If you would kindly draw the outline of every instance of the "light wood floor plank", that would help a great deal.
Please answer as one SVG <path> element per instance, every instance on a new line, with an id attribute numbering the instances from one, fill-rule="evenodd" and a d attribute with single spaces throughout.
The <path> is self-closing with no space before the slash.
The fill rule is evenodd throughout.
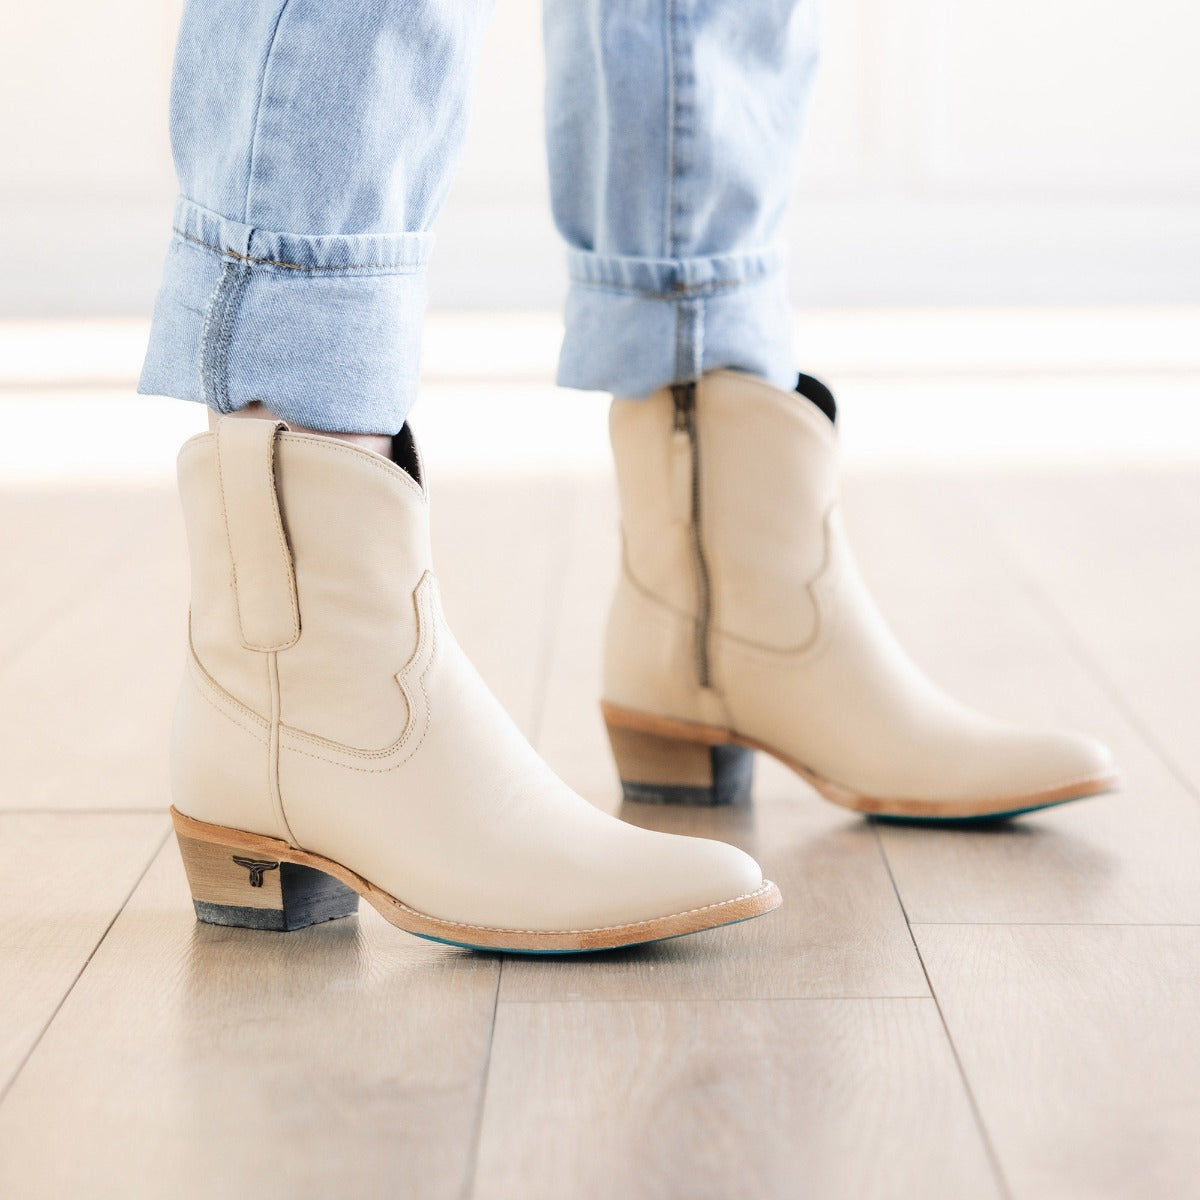
<path id="1" fill-rule="evenodd" d="M 85 600 L 11 662 L 0 677 L 0 757 L 5 762 L 6 785 L 0 797 L 0 808 L 84 809 L 165 808 L 167 804 L 167 752 L 171 714 L 183 664 L 186 644 L 186 558 L 177 503 L 170 495 L 147 490 L 141 506 L 128 519 L 137 533 L 135 545 L 88 593 Z"/>
<path id="2" fill-rule="evenodd" d="M 800 1000 L 761 1002 L 502 1004 L 498 1012 L 474 1200 L 677 1200 L 727 1200 L 731 1197 L 838 1199 L 996 1196 L 995 1182 L 936 1009 L 930 1000 Z"/>
<path id="3" fill-rule="evenodd" d="M 399 933 L 365 906 L 361 916 L 283 935 L 195 924 L 176 847 L 168 842 L 0 1107 L 0 1194 L 30 1200 L 76 1196 L 93 1198 L 269 1196 L 458 1198 L 467 1180 L 489 1040 L 498 968 L 495 958 L 439 947 Z"/>
<path id="4" fill-rule="evenodd" d="M 518 960 L 507 965 L 501 982 L 503 999 L 658 999 L 734 997 L 925 996 L 928 989 L 871 828 L 856 817 L 813 800 L 791 774 L 760 756 L 756 806 L 717 810 L 619 804 L 619 790 L 598 709 L 601 640 L 618 552 L 616 512 L 610 486 L 602 480 L 580 483 L 544 708 L 537 745 L 553 767 L 594 803 L 638 825 L 733 842 L 754 855 L 785 894 L 784 908 L 760 920 L 694 937 L 624 952 L 540 963 Z"/>
<path id="5" fill-rule="evenodd" d="M 896 631 L 919 663 L 958 697 L 996 715 L 1018 721 L 1081 728 L 1109 742 L 1129 780 L 1124 792 L 1047 811 L 996 828 L 943 830 L 881 826 L 882 840 L 910 918 L 915 921 L 1188 923 L 1200 921 L 1200 806 L 1135 727 L 1016 575 L 1006 548 L 961 477 L 877 476 L 854 478 L 848 491 L 848 521 L 867 577 Z M 1056 501 L 1060 508 L 1089 503 L 1065 486 Z M 1022 481 L 994 481 L 998 498 L 1006 486 L 1018 497 Z"/>
<path id="6" fill-rule="evenodd" d="M 9 487 L 0 490 L 0 555 L 6 564 L 5 585 L 0 591 L 0 671 L 20 651 L 66 615 L 85 603 L 96 583 L 117 568 L 135 542 L 146 511 L 162 503 L 164 489 L 156 486 L 124 487 L 85 484 L 67 489 L 49 486 Z"/>
<path id="7" fill-rule="evenodd" d="M 1144 1197 L 1190 1198 L 1200 1195 L 1200 928 L 1174 927 L 986 926 L 916 926 L 914 930 L 963 1066 L 1016 1200 L 1140 1200 Z"/>
<path id="8" fill-rule="evenodd" d="M 0 1013 L 0 1092 L 1 1096 L 123 904 L 167 831 L 166 818 L 136 814 L 105 815 L 13 814 L 0 814 Z"/>
<path id="9" fill-rule="evenodd" d="M 590 475 L 574 485 L 567 538 L 568 552 L 561 564 L 562 577 L 552 626 L 553 634 L 544 704 L 533 740 L 539 751 L 569 784 L 603 810 L 614 812 L 620 803 L 620 790 L 599 711 L 604 630 L 619 559 L 619 528 L 615 493 L 610 478 Z"/>
<path id="10" fill-rule="evenodd" d="M 986 477 L 977 481 L 976 490 L 1032 587 L 1095 663 L 1126 709 L 1189 780 L 1194 795 L 1200 798 L 1200 739 L 1196 735 L 1196 715 L 1200 710 L 1200 485 L 1200 468 L 1179 466 L 1026 474 L 1017 488 L 1007 488 Z"/>

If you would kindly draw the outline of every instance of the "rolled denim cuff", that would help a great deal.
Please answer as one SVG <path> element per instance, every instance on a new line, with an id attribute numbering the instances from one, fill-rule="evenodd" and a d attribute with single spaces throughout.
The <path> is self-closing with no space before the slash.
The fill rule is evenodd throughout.
<path id="1" fill-rule="evenodd" d="M 223 217 L 184 198 L 176 204 L 174 234 L 154 312 L 149 345 L 138 391 L 203 402 L 219 412 L 232 412 L 258 400 L 288 422 L 324 431 L 388 434 L 398 432 L 416 398 L 421 326 L 426 304 L 426 267 L 434 238 L 428 233 L 308 236 L 263 230 Z"/>
<path id="2" fill-rule="evenodd" d="M 668 384 L 692 381 L 711 369 L 730 368 L 762 376 L 778 386 L 791 389 L 796 378 L 791 345 L 791 322 L 782 253 L 774 249 L 699 258 L 665 260 L 601 255 L 574 249 L 567 252 L 570 281 L 565 317 L 565 333 L 559 360 L 558 383 L 566 387 L 604 391 L 627 397 L 647 395 Z"/>

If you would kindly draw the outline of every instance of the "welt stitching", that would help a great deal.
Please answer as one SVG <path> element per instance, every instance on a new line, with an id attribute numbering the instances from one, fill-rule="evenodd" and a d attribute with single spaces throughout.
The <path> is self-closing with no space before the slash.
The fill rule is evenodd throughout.
<path id="1" fill-rule="evenodd" d="M 176 226 L 172 228 L 175 234 L 192 243 L 230 258 L 248 263 L 264 265 L 310 273 L 362 270 L 375 270 L 386 271 L 397 274 L 417 274 L 423 270 L 423 265 L 385 264 L 350 264 L 331 266 L 309 266 L 273 259 L 248 255 L 208 242 L 188 233 Z"/>
<path id="2" fill-rule="evenodd" d="M 517 929 L 479 925 L 455 921 L 444 918 L 436 918 L 440 923 L 454 927 L 501 933 L 546 934 L 586 934 L 638 928 L 653 925 L 659 922 L 693 915 L 734 905 L 746 900 L 753 899 L 769 891 L 771 885 L 765 881 L 757 890 L 730 899 L 671 914 L 665 917 L 608 926 L 565 930 L 547 930 Z M 426 915 L 391 897 L 404 910 L 418 916 Z"/>

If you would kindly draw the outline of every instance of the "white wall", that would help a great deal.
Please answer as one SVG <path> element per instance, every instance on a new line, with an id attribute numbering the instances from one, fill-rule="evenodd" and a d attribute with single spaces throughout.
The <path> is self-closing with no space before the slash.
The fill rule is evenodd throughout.
<path id="1" fill-rule="evenodd" d="M 1186 0 L 1008 0 L 1003 6 L 968 0 L 827 0 L 827 48 L 793 220 L 794 293 L 800 302 L 826 304 L 1173 302 L 1200 300 L 1200 75 L 1193 63 L 1200 36 L 1200 8 Z M 71 0 L 18 7 L 8 0 L 0 54 L 0 312 L 141 311 L 152 296 L 173 193 L 165 126 L 165 101 L 178 0 Z M 464 165 L 443 223 L 435 270 L 435 301 L 445 306 L 554 304 L 561 291 L 558 248 L 545 211 L 538 0 L 501 0 L 481 71 L 479 104 Z"/>

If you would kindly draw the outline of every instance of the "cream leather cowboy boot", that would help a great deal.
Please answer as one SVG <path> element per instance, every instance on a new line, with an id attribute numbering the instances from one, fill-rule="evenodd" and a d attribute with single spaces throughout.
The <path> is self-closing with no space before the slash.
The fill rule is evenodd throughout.
<path id="1" fill-rule="evenodd" d="M 707 803 L 731 801 L 750 791 L 753 750 L 763 750 L 787 764 L 831 801 L 862 812 L 907 818 L 964 818 L 1009 815 L 1094 794 L 1112 787 L 1117 779 L 1107 750 L 1094 740 L 1071 734 L 1018 728 L 989 719 L 960 705 L 927 680 L 899 647 L 866 592 L 846 543 L 839 514 L 833 398 L 820 382 L 801 376 L 802 394 L 782 391 L 751 375 L 718 370 L 696 384 L 665 389 L 645 399 L 613 401 L 610 423 L 622 511 L 623 563 L 607 634 L 603 709 L 626 798 Z"/>
<path id="2" fill-rule="evenodd" d="M 560 952 L 624 946 L 718 926 L 768 912 L 780 897 L 751 858 L 727 844 L 642 830 L 604 814 L 567 788 L 536 755 L 472 668 L 444 622 L 430 556 L 426 494 L 411 434 L 395 439 L 396 463 L 335 439 L 290 432 L 278 422 L 232 417 L 183 445 L 178 473 L 191 557 L 190 653 L 175 725 L 173 753 L 174 820 L 199 918 L 219 924 L 286 930 L 352 913 L 361 894 L 394 925 L 420 936 L 472 947 L 525 952 Z"/>

